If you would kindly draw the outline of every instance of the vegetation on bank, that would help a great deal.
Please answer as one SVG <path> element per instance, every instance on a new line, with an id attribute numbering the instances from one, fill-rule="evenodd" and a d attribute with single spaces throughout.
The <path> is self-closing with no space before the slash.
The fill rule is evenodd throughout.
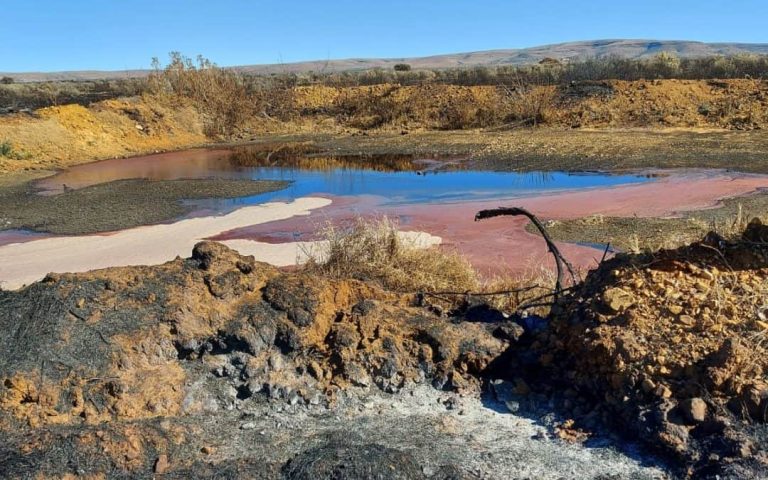
<path id="1" fill-rule="evenodd" d="M 768 56 L 740 55 L 725 57 L 679 58 L 665 51 L 651 59 L 593 58 L 569 62 L 549 58 L 535 65 L 483 67 L 435 70 L 413 70 L 409 64 L 397 64 L 392 70 L 376 69 L 361 71 L 291 73 L 253 76 L 236 69 L 222 68 L 200 55 L 194 60 L 172 51 L 167 65 L 154 58 L 152 71 L 146 78 L 28 83 L 16 83 L 11 77 L 0 83 L 0 114 L 68 104 L 88 105 L 106 99 L 144 95 L 166 104 L 194 105 L 203 115 L 207 133 L 226 137 L 253 118 L 287 120 L 313 112 L 311 107 L 296 101 L 302 87 L 352 88 L 357 87 L 382 87 L 385 93 L 371 105 L 358 95 L 339 99 L 333 110 L 326 113 L 342 116 L 350 110 L 367 111 L 373 116 L 383 117 L 393 106 L 387 97 L 401 87 L 423 87 L 433 85 L 473 87 L 485 86 L 498 88 L 499 94 L 494 106 L 507 114 L 500 120 L 494 111 L 485 112 L 477 118 L 460 111 L 462 99 L 458 98 L 456 107 L 445 106 L 443 128 L 462 128 L 500 124 L 501 120 L 520 121 L 533 124 L 546 123 L 547 111 L 559 98 L 573 96 L 572 85 L 587 82 L 585 89 L 593 94 L 605 94 L 600 85 L 588 84 L 601 81 L 750 79 L 759 80 L 768 78 Z"/>
<path id="2" fill-rule="evenodd" d="M 449 71 L 434 72 L 418 82 L 409 82 L 407 75 L 425 75 L 423 71 L 401 68 L 373 81 L 374 72 L 348 73 L 355 82 L 336 81 L 330 73 L 311 78 L 298 75 L 252 76 L 219 67 L 202 57 L 193 60 L 174 53 L 166 66 L 157 62 L 148 78 L 99 82 L 47 84 L 0 84 L 0 139 L 12 139 L 14 151 L 29 155 L 30 161 L 19 162 L 17 157 L 0 156 L 0 172 L 58 167 L 89 160 L 197 146 L 211 142 L 251 140 L 261 134 L 308 134 L 357 135 L 353 141 L 362 144 L 367 131 L 407 135 L 432 130 L 486 129 L 494 138 L 469 139 L 473 145 L 462 145 L 456 151 L 439 148 L 434 152 L 453 154 L 483 154 L 500 142 L 509 145 L 508 136 L 494 133 L 542 125 L 556 129 L 671 128 L 734 130 L 756 130 L 768 128 L 768 82 L 758 77 L 720 80 L 587 80 L 566 82 L 570 77 L 564 73 L 582 67 L 591 72 L 603 64 L 603 73 L 596 77 L 620 77 L 617 65 L 628 65 L 625 60 L 599 60 L 568 64 L 553 61 L 506 71 L 499 66 L 491 82 L 476 69 L 451 71 L 455 78 L 444 77 Z M 649 77 L 664 64 L 669 72 L 686 71 L 690 62 L 662 56 L 652 62 L 636 60 L 636 70 Z M 736 57 L 711 63 L 736 66 L 720 69 L 728 76 L 742 75 L 763 57 Z M 584 158 L 583 151 L 589 149 L 588 168 L 595 168 L 616 140 L 612 138 L 608 145 L 582 145 L 570 163 Z M 547 144 L 541 148 L 547 160 L 561 153 Z M 533 151 L 527 138 L 520 146 L 528 156 Z M 66 104 L 24 112 L 25 107 Z M 49 94 L 52 87 L 68 90 L 66 94 Z M 396 83 L 373 83 L 395 79 Z M 563 82 L 550 85 L 553 78 Z"/>
<path id="3" fill-rule="evenodd" d="M 353 225 L 346 227 L 329 224 L 320 233 L 325 246 L 307 252 L 309 260 L 304 267 L 310 272 L 339 279 L 346 278 L 376 282 L 386 289 L 406 292 L 443 290 L 448 289 L 463 291 L 475 289 L 478 284 L 475 271 L 465 258 L 456 253 L 447 252 L 434 248 L 419 248 L 418 241 L 400 236 L 396 223 L 386 218 L 375 220 L 357 219 Z"/>
<path id="4" fill-rule="evenodd" d="M 9 159 L 21 160 L 22 159 L 28 158 L 28 154 L 26 154 L 15 149 L 11 141 L 5 140 L 0 142 L 0 157 L 3 157 Z"/>

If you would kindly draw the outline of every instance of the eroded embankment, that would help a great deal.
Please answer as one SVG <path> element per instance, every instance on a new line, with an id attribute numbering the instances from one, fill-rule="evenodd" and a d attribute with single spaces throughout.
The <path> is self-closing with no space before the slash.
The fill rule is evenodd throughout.
<path id="1" fill-rule="evenodd" d="M 475 398 L 484 384 L 512 411 L 536 404 L 564 419 L 554 429 L 562 438 L 579 440 L 608 428 L 636 438 L 670 456 L 685 473 L 702 478 L 758 478 L 767 472 L 765 413 L 768 403 L 764 339 L 768 326 L 762 318 L 766 279 L 765 228 L 755 224 L 738 244 L 712 238 L 705 243 L 652 255 L 623 255 L 602 265 L 557 306 L 549 322 L 530 317 L 507 317 L 471 300 L 451 310 L 433 308 L 417 296 L 392 293 L 366 283 L 281 272 L 212 242 L 197 244 L 191 257 L 152 267 L 114 268 L 82 274 L 53 275 L 19 292 L 0 292 L 0 427 L 9 440 L 1 452 L 5 476 L 73 474 L 199 476 L 218 470 L 249 478 L 306 478 L 344 469 L 362 477 L 386 470 L 388 478 L 467 478 L 478 474 L 507 479 L 517 464 L 490 459 L 487 434 L 463 437 L 457 431 L 475 431 L 481 415 L 461 397 Z M 440 409 L 456 410 L 450 419 L 412 417 L 411 430 L 398 428 L 395 420 L 374 430 L 361 426 L 354 435 L 344 426 L 349 410 L 386 407 L 378 400 L 365 401 L 372 392 L 391 392 L 391 408 L 409 415 L 407 403 L 424 401 L 412 388 L 420 384 L 459 394 L 440 397 Z M 597 476 L 582 464 L 558 463 L 556 453 L 541 478 L 555 478 L 567 471 Z M 641 471 L 625 462 L 605 464 L 606 472 L 636 478 L 657 478 L 662 472 Z M 301 426 L 294 414 L 327 408 L 324 420 Z M 474 448 L 452 457 L 450 444 L 478 443 Z"/>
<path id="2" fill-rule="evenodd" d="M 266 118 L 256 113 L 240 122 L 228 138 L 214 138 L 204 134 L 205 113 L 184 101 L 170 102 L 147 96 L 108 100 L 87 106 L 65 105 L 41 109 L 32 113 L 0 116 L 0 142 L 10 142 L 11 153 L 0 157 L 0 173 L 58 168 L 97 159 L 192 147 L 212 142 L 250 140 L 256 135 L 283 133 L 301 136 L 343 135 L 358 152 L 359 135 L 376 137 L 389 133 L 377 148 L 403 142 L 396 137 L 411 136 L 409 150 L 491 154 L 486 159 L 511 158 L 529 168 L 540 168 L 541 160 L 559 163 L 550 167 L 563 168 L 562 159 L 576 161 L 569 168 L 608 168 L 621 162 L 632 168 L 640 166 L 635 158 L 627 161 L 626 157 L 641 150 L 652 164 L 642 161 L 642 166 L 722 166 L 723 133 L 768 127 L 768 87 L 765 80 L 748 79 L 716 81 L 695 80 L 617 81 L 593 82 L 563 86 L 535 86 L 521 96 L 505 88 L 490 86 L 419 85 L 407 86 L 386 84 L 367 87 L 298 87 L 282 100 L 283 118 Z M 741 167 L 764 171 L 754 147 L 765 150 L 764 135 L 742 135 L 737 139 L 728 136 L 728 149 L 745 158 Z M 629 140 L 616 142 L 613 131 L 607 137 L 589 131 L 626 128 L 699 131 L 699 135 L 676 137 L 673 143 L 653 135 L 622 133 Z M 506 130 L 527 125 L 532 120 L 525 94 L 541 103 L 540 123 L 554 131 L 535 134 L 525 127 L 518 136 Z M 463 135 L 459 138 L 432 137 L 429 132 L 486 129 L 486 133 Z M 707 148 L 690 148 L 707 142 Z M 736 165 L 731 152 L 730 165 Z M 705 130 L 710 137 L 700 138 Z"/>

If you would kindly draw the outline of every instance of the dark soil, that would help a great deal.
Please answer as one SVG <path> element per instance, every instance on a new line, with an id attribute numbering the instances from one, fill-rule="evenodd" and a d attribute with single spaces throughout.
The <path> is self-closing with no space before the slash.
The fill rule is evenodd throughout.
<path id="1" fill-rule="evenodd" d="M 768 165 L 765 160 L 768 149 L 768 135 L 760 131 L 745 132 L 723 131 L 689 131 L 642 129 L 618 129 L 588 130 L 549 128 L 527 128 L 505 131 L 468 130 L 464 131 L 415 131 L 404 134 L 355 132 L 348 135 L 319 134 L 252 137 L 251 143 L 304 142 L 317 151 L 338 155 L 403 154 L 454 156 L 466 156 L 469 161 L 464 165 L 468 168 L 507 171 L 544 171 L 551 170 L 574 171 L 624 171 L 662 168 L 715 168 L 757 173 L 768 173 Z"/>
<path id="2" fill-rule="evenodd" d="M 243 197 L 278 190 L 286 187 L 288 182 L 266 181 L 203 179 L 155 181 L 137 179 L 109 182 L 50 196 L 38 195 L 32 183 L 17 184 L 0 188 L 0 230 L 23 229 L 49 233 L 70 235 L 112 231 L 144 225 L 169 221 L 189 213 L 191 207 L 183 205 L 182 200 Z"/>
<path id="3" fill-rule="evenodd" d="M 175 478 L 201 478 L 219 473 L 230 478 L 472 478 L 480 461 L 488 478 L 508 478 L 510 469 L 531 461 L 518 444 L 511 458 L 475 456 L 472 450 L 517 441 L 498 431 L 496 439 L 476 437 L 495 433 L 470 419 L 481 413 L 462 410 L 462 397 L 477 397 L 480 388 L 490 388 L 511 412 L 516 404 L 542 402 L 564 419 L 556 435 L 572 441 L 606 429 L 641 440 L 674 461 L 681 476 L 712 478 L 760 478 L 767 472 L 765 413 L 768 403 L 764 337 L 768 324 L 761 319 L 768 261 L 767 231 L 755 223 L 739 244 L 712 237 L 708 243 L 656 254 L 619 256 L 595 271 L 555 307 L 549 323 L 526 317 L 496 315 L 491 322 L 472 321 L 464 307 L 445 314 L 421 303 L 418 296 L 392 293 L 362 282 L 283 272 L 211 242 L 198 243 L 191 257 L 152 267 L 115 268 L 80 274 L 53 275 L 18 292 L 0 292 L 0 422 L 0 431 L 7 440 L 0 453 L 2 475 L 14 477 L 104 474 L 112 478 L 159 475 Z M 428 408 L 457 412 L 455 417 L 426 417 L 406 405 L 420 400 L 410 389 L 417 384 L 456 394 Z M 548 475 L 575 467 L 562 450 L 547 450 Z M 349 412 L 369 409 L 361 391 L 389 395 L 366 416 L 353 420 Z M 459 434 L 464 427 L 474 429 L 469 441 Z"/>

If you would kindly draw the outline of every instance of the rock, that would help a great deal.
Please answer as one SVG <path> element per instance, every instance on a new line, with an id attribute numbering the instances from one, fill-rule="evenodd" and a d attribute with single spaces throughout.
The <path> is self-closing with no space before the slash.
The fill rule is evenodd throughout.
<path id="1" fill-rule="evenodd" d="M 677 305 L 672 305 L 667 309 L 674 315 L 678 315 L 682 313 L 683 309 L 681 306 Z"/>
<path id="2" fill-rule="evenodd" d="M 278 353 L 273 353 L 269 358 L 269 365 L 273 371 L 281 371 L 284 367 L 284 361 L 282 356 Z"/>
<path id="3" fill-rule="evenodd" d="M 745 387 L 741 396 L 741 401 L 746 409 L 747 413 L 755 420 L 762 422 L 768 422 L 768 386 L 764 385 L 750 385 L 752 386 Z"/>
<path id="4" fill-rule="evenodd" d="M 344 369 L 345 375 L 350 382 L 357 386 L 364 387 L 369 387 L 372 383 L 371 377 L 365 369 L 360 365 L 356 363 L 346 363 Z"/>
<path id="5" fill-rule="evenodd" d="M 642 390 L 647 393 L 651 392 L 655 389 L 656 385 L 650 378 L 646 378 L 642 381 L 641 386 Z"/>
<path id="6" fill-rule="evenodd" d="M 689 434 L 688 430 L 685 426 L 667 422 L 663 425 L 663 429 L 658 434 L 661 441 L 668 447 L 679 453 L 683 453 L 687 450 L 689 441 Z"/>
<path id="7" fill-rule="evenodd" d="M 508 400 L 504 402 L 508 410 L 512 413 L 516 413 L 519 411 L 520 407 L 520 403 L 516 401 L 512 400 Z"/>
<path id="8" fill-rule="evenodd" d="M 656 388 L 654 392 L 657 396 L 661 397 L 666 399 L 671 397 L 672 395 L 672 391 L 665 385 L 660 384 Z"/>
<path id="9" fill-rule="evenodd" d="M 160 454 L 157 459 L 154 466 L 154 472 L 161 475 L 167 472 L 170 466 L 167 455 L 165 454 Z"/>
<path id="10" fill-rule="evenodd" d="M 683 414 L 687 421 L 693 423 L 698 423 L 702 422 L 706 419 L 707 405 L 705 401 L 697 396 L 686 400 L 680 403 L 680 407 Z"/>
<path id="11" fill-rule="evenodd" d="M 256 428 L 257 426 L 255 422 L 248 422 L 241 424 L 240 429 L 243 430 L 251 430 Z"/>
<path id="12" fill-rule="evenodd" d="M 206 455 L 211 455 L 215 453 L 216 452 L 216 448 L 211 446 L 203 446 L 201 449 L 201 453 L 205 454 Z"/>
<path id="13" fill-rule="evenodd" d="M 636 302 L 632 294 L 620 288 L 616 287 L 607 289 L 603 294 L 603 302 L 609 309 L 616 313 L 620 313 L 632 306 Z"/>

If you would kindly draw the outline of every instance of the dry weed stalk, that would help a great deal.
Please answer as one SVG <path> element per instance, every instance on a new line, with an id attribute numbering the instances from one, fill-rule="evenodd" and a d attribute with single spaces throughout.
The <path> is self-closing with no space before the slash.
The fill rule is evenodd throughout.
<path id="1" fill-rule="evenodd" d="M 396 222 L 384 217 L 377 220 L 357 219 L 351 227 L 343 228 L 329 223 L 321 233 L 322 242 L 320 248 L 305 252 L 308 259 L 304 268 L 309 272 L 337 278 L 352 278 L 365 281 L 374 281 L 391 290 L 406 292 L 449 290 L 469 291 L 478 287 L 478 281 L 475 271 L 466 259 L 458 254 L 434 247 L 423 248 L 416 239 L 399 234 Z"/>

